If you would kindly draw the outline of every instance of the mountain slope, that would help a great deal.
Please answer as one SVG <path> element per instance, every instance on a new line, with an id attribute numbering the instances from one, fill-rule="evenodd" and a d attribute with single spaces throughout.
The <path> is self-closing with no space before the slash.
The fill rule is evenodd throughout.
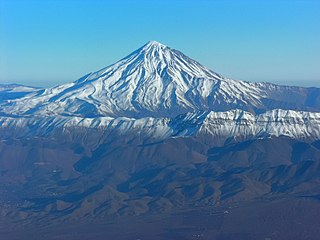
<path id="1" fill-rule="evenodd" d="M 88 220 L 106 218 L 113 219 L 118 216 L 123 216 L 169 212 L 175 210 L 190 210 L 200 206 L 207 208 L 235 203 L 265 199 L 270 201 L 274 198 L 294 199 L 303 197 L 318 198 L 320 193 L 319 183 L 320 157 L 319 141 L 307 143 L 284 137 L 251 140 L 238 143 L 232 142 L 220 147 L 213 147 L 195 138 L 174 138 L 151 144 L 145 144 L 140 140 L 133 141 L 128 135 L 118 138 L 107 136 L 98 139 L 95 134 L 89 143 L 87 136 L 70 140 L 68 132 L 58 138 L 45 138 L 13 139 L 0 142 L 0 164 L 1 172 L 0 203 L 9 205 L 0 214 L 18 219 L 22 216 L 27 216 L 24 221 L 31 225 L 35 224 L 36 219 L 40 219 L 43 224 L 69 221 L 75 219 Z"/>
<path id="2" fill-rule="evenodd" d="M 111 117 L 173 117 L 187 112 L 206 111 L 225 111 L 233 109 L 239 109 L 259 113 L 278 108 L 285 109 L 311 111 L 320 111 L 320 89 L 316 88 L 288 87 L 266 83 L 251 83 L 243 81 L 237 81 L 226 78 L 210 70 L 176 50 L 172 49 L 152 40 L 142 47 L 116 63 L 99 71 L 89 74 L 74 82 L 39 91 L 18 100 L 10 100 L 0 106 L 0 111 L 5 114 L 9 112 L 17 116 L 53 116 L 61 115 L 65 116 L 96 117 L 106 116 Z"/>
<path id="3" fill-rule="evenodd" d="M 252 83 L 228 79 L 206 68 L 179 52 L 156 42 L 150 42 L 118 62 L 97 72 L 89 74 L 74 82 L 46 89 L 28 89 L 18 86 L 0 86 L 0 122 L 0 236 L 7 239 L 212 239 L 315 239 L 319 236 L 320 156 L 320 96 L 318 88 L 307 88 L 280 86 L 268 83 Z"/>
<path id="4" fill-rule="evenodd" d="M 255 138 L 261 138 L 285 136 L 296 139 L 313 140 L 320 139 L 320 113 L 300 112 L 289 110 L 274 110 L 261 114 L 254 114 L 241 110 L 232 110 L 224 112 L 203 112 L 182 114 L 174 118 L 158 118 L 148 117 L 136 119 L 134 118 L 120 117 L 116 118 L 108 117 L 84 118 L 80 117 L 42 117 L 24 118 L 0 117 L 0 131 L 3 140 L 13 136 L 16 138 L 23 138 L 35 136 L 49 136 L 61 132 L 71 132 L 75 131 L 77 135 L 88 135 L 93 130 L 97 136 L 113 133 L 119 134 L 120 136 L 133 134 L 141 137 L 147 139 L 151 138 L 161 140 L 174 137 L 205 136 L 214 140 L 215 144 L 221 145 L 229 138 L 233 138 L 239 141 Z M 83 129 L 87 130 L 81 133 Z"/>
<path id="5" fill-rule="evenodd" d="M 23 97 L 31 93 L 35 92 L 39 90 L 39 88 L 31 87 L 18 84 L 0 84 L 0 104 L 3 102 L 14 99 L 18 99 Z"/>

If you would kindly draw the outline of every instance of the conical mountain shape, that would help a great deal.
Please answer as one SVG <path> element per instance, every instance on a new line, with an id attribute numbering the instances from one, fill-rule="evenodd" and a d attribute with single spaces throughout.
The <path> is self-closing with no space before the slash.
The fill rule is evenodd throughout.
<path id="1" fill-rule="evenodd" d="M 12 101 L 0 109 L 3 113 L 10 109 L 10 114 L 17 115 L 38 115 L 42 116 L 53 115 L 88 117 L 108 116 L 113 117 L 173 117 L 187 112 L 208 111 L 223 111 L 233 109 L 240 109 L 252 112 L 261 112 L 275 108 L 307 110 L 320 108 L 318 103 L 305 104 L 310 90 L 305 88 L 293 87 L 283 87 L 267 83 L 252 83 L 227 79 L 203 66 L 199 63 L 180 52 L 155 41 L 151 41 L 114 64 L 98 71 L 87 75 L 72 83 L 62 85 L 37 92 L 17 101 Z"/>

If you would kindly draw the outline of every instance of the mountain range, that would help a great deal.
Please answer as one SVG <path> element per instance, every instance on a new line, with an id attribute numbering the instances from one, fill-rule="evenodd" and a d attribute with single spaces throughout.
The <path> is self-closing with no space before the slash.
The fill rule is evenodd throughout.
<path id="1" fill-rule="evenodd" d="M 123 131 L 132 130 L 133 126 L 143 132 L 159 137 L 196 134 L 205 129 L 210 134 L 214 133 L 220 135 L 251 135 L 260 137 L 264 135 L 286 135 L 298 138 L 309 137 L 319 138 L 320 104 L 320 88 L 311 88 L 280 86 L 268 83 L 253 83 L 229 79 L 208 69 L 180 52 L 154 41 L 150 41 L 145 45 L 114 64 L 101 70 L 86 75 L 73 83 L 69 83 L 46 89 L 35 89 L 14 85 L 2 86 L 0 109 L 2 126 L 30 126 L 39 125 L 39 129 L 53 129 L 57 127 L 76 126 L 93 128 L 98 127 L 119 129 Z M 231 123 L 229 128 L 222 127 L 226 122 Z M 224 124 L 218 123 L 222 119 Z M 211 128 L 218 129 L 218 132 Z"/>
<path id="2" fill-rule="evenodd" d="M 207 68 L 180 52 L 155 41 L 151 41 L 114 64 L 95 72 L 90 73 L 73 82 L 49 88 L 34 88 L 16 84 L 0 85 L 0 207 L 0 234 L 8 239 L 92 239 L 85 229 L 94 229 L 97 239 L 185 239 L 316 239 L 320 226 L 317 220 L 320 209 L 320 89 L 277 85 L 269 83 L 256 83 L 230 79 Z M 67 224 L 77 226 L 77 231 L 66 228 Z M 130 229 L 126 232 L 117 230 L 117 226 Z M 303 209 L 303 214 L 294 210 Z M 255 226 L 248 231 L 247 226 Z"/>

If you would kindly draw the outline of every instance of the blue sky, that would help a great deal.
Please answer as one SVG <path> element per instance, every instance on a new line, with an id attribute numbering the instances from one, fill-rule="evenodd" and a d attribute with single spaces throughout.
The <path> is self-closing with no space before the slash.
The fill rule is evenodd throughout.
<path id="1" fill-rule="evenodd" d="M 262 1 L 222 0 L 218 1 L 192 0 L 130 0 L 105 1 L 99 0 L 0 0 L 0 83 L 18 83 L 42 86 L 50 86 L 75 80 L 85 74 L 102 68 L 115 62 L 141 46 L 150 40 L 155 40 L 181 51 L 213 70 L 231 78 L 253 81 L 268 81 L 283 84 L 311 86 L 320 86 L 320 1 L 270 0 Z"/>

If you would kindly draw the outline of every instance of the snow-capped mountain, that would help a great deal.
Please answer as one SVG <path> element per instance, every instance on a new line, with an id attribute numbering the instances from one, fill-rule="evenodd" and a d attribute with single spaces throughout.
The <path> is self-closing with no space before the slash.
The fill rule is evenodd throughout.
<path id="1" fill-rule="evenodd" d="M 14 99 L 21 98 L 33 92 L 35 92 L 39 90 L 39 88 L 36 88 L 22 85 L 18 84 L 0 84 L 0 103 L 5 101 Z"/>
<path id="2" fill-rule="evenodd" d="M 260 229 L 258 235 L 247 235 L 249 214 L 259 215 L 258 221 L 250 215 L 254 226 L 274 225 L 281 229 L 296 229 L 297 236 L 307 236 L 319 229 L 318 225 L 311 231 L 300 222 L 317 222 L 318 216 L 320 189 L 320 89 L 283 86 L 266 83 L 253 83 L 229 79 L 208 69 L 180 52 L 156 42 L 150 42 L 114 64 L 99 71 L 88 74 L 75 82 L 44 89 L 31 88 L 15 85 L 0 85 L 0 230 L 2 239 L 34 239 L 35 233 L 39 233 L 39 240 L 50 236 L 54 239 L 74 239 L 87 238 L 83 234 L 90 224 L 107 232 L 116 231 L 116 235 L 102 236 L 90 228 L 95 233 L 94 238 L 117 239 L 152 239 L 156 236 L 168 239 L 168 231 L 155 235 L 153 230 L 167 222 L 168 226 L 178 221 L 182 223 L 181 227 L 173 224 L 174 239 L 220 239 L 218 235 L 211 237 L 202 234 L 223 232 L 237 218 L 246 222 L 245 228 L 235 228 L 234 235 L 225 235 L 224 239 L 234 236 L 243 239 L 258 239 L 273 236 L 274 230 L 268 235 Z M 128 223 L 137 221 L 143 224 L 153 223 L 150 237 L 136 234 L 136 225 L 128 229 L 126 237 L 118 235 Z M 78 235 L 74 235 L 75 227 L 64 236 L 57 232 L 59 224 L 74 226 L 79 222 L 84 225 Z M 4 230 L 10 226 L 9 231 L 15 232 L 21 227 L 23 233 L 19 237 L 7 238 Z M 304 206 L 297 216 L 292 214 L 297 207 Z M 38 228 L 51 229 L 53 234 L 47 234 Z M 293 239 L 291 235 L 284 235 L 283 239 Z M 186 229 L 186 235 L 180 235 L 181 229 Z M 126 220 L 119 227 L 121 216 Z M 270 212 L 279 214 L 275 219 Z M 281 203 L 270 208 L 274 202 Z M 289 200 L 296 204 L 289 205 Z M 26 229 L 30 236 L 25 235 Z"/>
<path id="3" fill-rule="evenodd" d="M 269 83 L 254 83 L 243 81 L 232 80 L 212 71 L 178 51 L 154 41 L 150 42 L 116 63 L 98 71 L 86 75 L 75 82 L 61 85 L 51 88 L 32 91 L 18 98 L 6 99 L 0 104 L 1 122 L 1 127 L 14 126 L 32 126 L 36 126 L 47 131 L 56 127 L 68 127 L 75 126 L 93 128 L 119 129 L 124 133 L 133 130 L 146 133 L 155 137 L 166 137 L 190 135 L 205 132 L 214 135 L 236 136 L 241 135 L 259 136 L 276 135 L 287 135 L 293 137 L 307 137 L 320 138 L 319 129 L 320 113 L 309 113 L 305 111 L 320 112 L 320 88 L 310 88 L 282 86 Z"/>
<path id="4" fill-rule="evenodd" d="M 302 110 L 320 111 L 320 90 L 307 88 L 278 86 L 270 83 L 253 83 L 228 79 L 210 70 L 178 51 L 165 46 L 152 40 L 142 47 L 116 63 L 99 71 L 89 74 L 74 82 L 43 90 L 17 100 L 10 101 L 2 107 L 2 112 L 9 112 L 18 116 L 25 115 L 31 115 L 48 116 L 57 115 L 87 117 L 99 117 L 103 116 L 114 117 L 171 117 L 188 112 L 203 111 L 222 111 L 234 109 L 241 109 L 252 112 L 262 112 L 276 108 Z"/>
<path id="5" fill-rule="evenodd" d="M 130 134 L 141 135 L 147 137 L 162 139 L 173 137 L 196 136 L 213 136 L 223 142 L 228 138 L 238 138 L 240 140 L 273 136 L 277 137 L 281 136 L 285 136 L 297 139 L 308 139 L 313 140 L 320 139 L 320 113 L 316 113 L 287 110 L 274 110 L 261 114 L 253 114 L 239 109 L 222 112 L 203 112 L 183 114 L 171 119 L 163 117 L 161 118 L 147 117 L 135 119 L 135 118 L 119 117 L 115 118 L 111 117 L 84 118 L 80 117 L 57 117 L 53 116 L 47 117 L 20 118 L 0 117 L 0 128 L 10 130 L 2 132 L 2 137 L 10 136 L 13 131 L 17 137 L 29 137 L 35 135 L 47 135 L 59 131 L 68 131 L 68 129 L 94 129 L 106 133 L 115 132 L 120 135 Z"/>

